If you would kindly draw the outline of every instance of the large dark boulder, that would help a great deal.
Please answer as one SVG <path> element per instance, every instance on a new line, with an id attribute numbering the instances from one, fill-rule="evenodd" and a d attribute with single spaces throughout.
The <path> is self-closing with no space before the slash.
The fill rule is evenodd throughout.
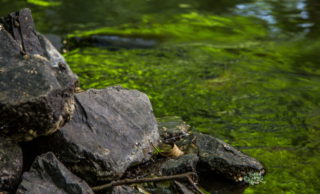
<path id="1" fill-rule="evenodd" d="M 48 152 L 36 158 L 36 159 L 32 165 L 30 171 L 23 174 L 22 181 L 16 193 L 19 194 L 73 194 L 93 194 L 93 192 L 86 182 L 74 175 L 61 163 L 58 160 L 53 153 Z"/>
<path id="2" fill-rule="evenodd" d="M 28 141 L 38 136 L 51 134 L 63 126 L 66 122 L 70 120 L 74 109 L 74 103 L 73 92 L 78 82 L 73 74 L 71 74 L 66 64 L 61 63 L 57 67 L 52 65 L 50 61 L 41 55 L 43 51 L 35 32 L 34 26 L 29 23 L 33 21 L 29 9 L 20 10 L 20 14 L 29 14 L 28 22 L 20 20 L 20 24 L 12 27 L 10 18 L 16 22 L 18 16 L 14 16 L 15 13 L 0 19 L 0 116 L 0 135 L 15 141 Z M 29 42 L 23 41 L 29 45 L 22 44 L 21 37 L 28 38 Z M 21 28 L 26 25 L 30 26 L 27 28 Z M 20 29 L 16 28 L 20 25 Z"/>
<path id="3" fill-rule="evenodd" d="M 176 143 L 180 149 L 184 150 L 186 154 L 194 153 L 198 153 L 199 161 L 197 167 L 197 171 L 203 171 L 212 172 L 224 175 L 225 177 L 237 179 L 242 180 L 246 173 L 253 171 L 254 172 L 264 172 L 264 169 L 261 163 L 257 160 L 240 152 L 230 145 L 218 139 L 211 136 L 198 133 L 195 133 L 191 135 L 184 138 L 180 141 Z"/>
<path id="4" fill-rule="evenodd" d="M 75 111 L 73 115 L 73 119 L 55 133 L 46 137 L 42 137 L 39 143 L 42 147 L 42 150 L 54 152 L 61 162 L 65 164 L 70 170 L 80 177 L 84 179 L 90 184 L 96 185 L 108 181 L 120 178 L 127 168 L 133 166 L 150 159 L 154 150 L 151 144 L 152 141 L 155 146 L 158 146 L 159 136 L 156 120 L 154 116 L 151 104 L 147 95 L 136 90 L 129 90 L 119 86 L 115 86 L 99 90 L 92 89 L 75 95 Z"/>
<path id="5" fill-rule="evenodd" d="M 14 142 L 8 140 L 2 137 L 0 137 L 0 194 L 2 190 L 3 191 L 7 191 L 10 192 L 17 188 L 18 185 L 20 181 L 20 178 L 22 170 L 22 151 L 18 144 Z"/>

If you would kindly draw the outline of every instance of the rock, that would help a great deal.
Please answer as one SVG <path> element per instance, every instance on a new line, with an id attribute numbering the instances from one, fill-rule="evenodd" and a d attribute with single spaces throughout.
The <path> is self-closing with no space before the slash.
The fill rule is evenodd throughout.
<path id="1" fill-rule="evenodd" d="M 141 193 L 137 190 L 131 187 L 131 186 L 122 185 L 120 186 L 115 186 L 113 189 L 112 194 L 139 194 Z"/>
<path id="2" fill-rule="evenodd" d="M 51 43 L 45 36 L 38 32 L 37 31 L 37 36 L 40 42 L 41 46 L 43 50 L 44 57 L 49 61 L 52 68 L 58 68 L 69 76 L 73 78 L 76 85 L 75 87 L 78 87 L 79 85 L 79 80 L 77 75 L 73 73 L 71 69 L 68 65 L 65 59 L 56 49 Z"/>
<path id="3" fill-rule="evenodd" d="M 1 74 L 4 70 L 4 68 L 8 66 L 8 67 L 14 65 L 12 64 L 17 64 L 18 61 L 22 59 L 23 59 L 23 57 L 20 53 L 21 49 L 19 43 L 16 42 L 13 38 L 10 33 L 7 32 L 2 24 L 0 22 L 0 72 Z M 1 21 L 1 17 L 0 19 Z"/>
<path id="4" fill-rule="evenodd" d="M 8 140 L 2 137 L 0 137 L 0 194 L 2 190 L 3 191 L 7 191 L 10 192 L 16 189 L 20 181 L 20 178 L 22 170 L 22 151 L 18 144 Z"/>
<path id="5" fill-rule="evenodd" d="M 197 163 L 199 159 L 196 154 L 189 154 L 187 155 L 183 155 L 177 158 L 175 158 L 169 159 L 162 164 L 160 168 L 163 175 L 172 175 L 195 171 Z"/>
<path id="6" fill-rule="evenodd" d="M 86 182 L 74 175 L 61 163 L 58 160 L 53 153 L 48 152 L 36 158 L 29 172 L 25 172 L 22 177 L 22 181 L 16 193 L 19 194 L 25 194 L 29 193 L 31 194 L 35 193 L 40 194 L 46 194 L 50 193 L 61 194 L 93 194 L 93 192 Z"/>
<path id="7" fill-rule="evenodd" d="M 230 145 L 216 138 L 210 136 L 197 133 L 196 133 L 184 138 L 180 141 L 176 143 L 180 149 L 185 150 L 186 153 L 190 153 L 190 148 L 193 153 L 198 153 L 199 161 L 197 168 L 198 171 L 209 171 L 221 174 L 229 178 L 239 179 L 242 180 L 246 173 L 251 171 L 264 172 L 264 169 L 262 165 L 259 161 L 240 152 Z"/>
<path id="8" fill-rule="evenodd" d="M 33 40 L 26 45 L 19 45 L 19 39 L 15 40 L 11 34 L 5 29 L 1 22 L 7 24 L 2 17 L 0 20 L 0 110 L 0 135 L 15 141 L 29 141 L 36 137 L 53 133 L 71 119 L 72 114 L 74 110 L 74 103 L 73 92 L 75 88 L 75 76 L 71 74 L 67 66 L 61 67 L 53 67 L 47 59 L 38 54 L 29 54 L 21 48 L 27 47 L 30 48 L 38 48 L 40 44 L 36 36 L 33 36 L 33 22 L 30 29 L 31 32 L 26 34 Z M 22 21 L 20 19 L 20 26 L 24 26 Z M 17 29 L 15 26 L 13 32 Z M 33 43 L 36 45 L 29 45 Z"/>
<path id="9" fill-rule="evenodd" d="M 188 189 L 187 188 L 187 187 L 182 184 L 181 183 L 177 181 L 173 181 L 175 185 L 176 186 L 179 193 L 180 194 L 193 194 L 193 192 L 192 192 Z"/>
<path id="10" fill-rule="evenodd" d="M 21 50 L 23 53 L 32 55 L 36 54 L 43 55 L 43 51 L 36 35 L 36 31 L 34 25 L 30 9 L 26 8 L 21 10 L 17 12 L 13 12 L 6 16 L 0 18 L 0 22 L 3 26 L 11 35 L 18 44 L 20 46 Z"/>
<path id="11" fill-rule="evenodd" d="M 62 163 L 63 163 L 73 172 L 80 177 L 84 179 L 90 184 L 97 185 L 112 180 L 120 178 L 127 168 L 133 166 L 150 159 L 154 150 L 150 142 L 153 142 L 157 147 L 159 139 L 159 134 L 157 129 L 157 125 L 149 99 L 147 95 L 136 90 L 129 90 L 119 86 L 115 86 L 99 90 L 91 89 L 85 92 L 75 94 L 75 111 L 73 115 L 73 119 L 55 133 L 47 137 L 41 138 L 42 150 L 48 150 L 54 152 Z"/>
<path id="12" fill-rule="evenodd" d="M 147 169 L 142 169 L 148 172 L 147 174 L 151 175 L 150 174 L 163 176 L 180 174 L 188 172 L 192 172 L 196 170 L 196 166 L 199 159 L 196 154 L 190 154 L 186 155 L 183 155 L 179 157 L 175 158 L 166 158 L 157 160 L 156 163 L 153 164 L 147 167 Z"/>
<path id="13" fill-rule="evenodd" d="M 161 140 L 175 139 L 178 138 L 178 139 L 183 136 L 187 134 L 188 130 L 187 124 L 180 118 L 182 117 L 174 116 L 166 116 L 168 117 L 158 118 L 157 117 L 158 124 L 158 128 L 160 135 Z"/>

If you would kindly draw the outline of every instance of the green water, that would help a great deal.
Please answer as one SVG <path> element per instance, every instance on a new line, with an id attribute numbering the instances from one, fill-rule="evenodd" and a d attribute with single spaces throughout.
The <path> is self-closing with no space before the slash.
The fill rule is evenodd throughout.
<path id="1" fill-rule="evenodd" d="M 140 90 L 149 96 L 156 116 L 176 115 L 181 117 L 197 130 L 217 137 L 229 143 L 249 155 L 261 161 L 267 168 L 266 183 L 246 189 L 245 193 L 320 193 L 320 108 L 320 39 L 318 39 L 320 18 L 320 3 L 316 0 L 290 0 L 286 1 L 266 0 L 221 0 L 217 1 L 207 0 L 174 0 L 166 1 L 144 0 L 79 0 L 51 1 L 31 0 L 25 1 L 0 0 L 0 16 L 29 6 L 32 11 L 37 31 L 47 34 L 55 34 L 68 39 L 66 48 L 71 50 L 63 54 L 75 73 L 79 76 L 82 89 L 101 88 L 119 84 L 127 88 Z M 71 44 L 69 40 L 75 37 L 89 38 L 97 35 L 105 35 L 114 42 L 112 47 L 99 47 L 82 44 Z"/>

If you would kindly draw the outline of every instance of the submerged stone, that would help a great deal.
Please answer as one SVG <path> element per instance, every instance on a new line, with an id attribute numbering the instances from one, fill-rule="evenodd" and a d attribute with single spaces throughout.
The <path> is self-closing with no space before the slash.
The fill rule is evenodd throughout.
<path id="1" fill-rule="evenodd" d="M 166 116 L 168 117 L 157 118 L 158 124 L 158 128 L 160 135 L 161 140 L 178 139 L 183 136 L 187 134 L 188 130 L 188 128 L 186 122 L 181 119 L 181 117 L 175 116 Z"/>
<path id="2" fill-rule="evenodd" d="M 209 171 L 224 175 L 226 177 L 238 180 L 243 180 L 243 178 L 247 173 L 252 171 L 257 172 L 264 172 L 264 169 L 261 163 L 257 160 L 240 152 L 230 145 L 216 138 L 203 134 L 196 133 L 184 138 L 180 141 L 176 143 L 181 149 L 187 153 L 197 153 L 199 158 L 199 163 L 197 166 L 197 171 Z"/>
<path id="3" fill-rule="evenodd" d="M 92 89 L 75 95 L 76 104 L 73 119 L 55 133 L 47 137 L 41 138 L 41 142 L 42 150 L 49 150 L 55 153 L 62 163 L 63 163 L 73 172 L 91 184 L 95 185 L 120 178 L 127 168 L 149 160 L 151 157 L 154 149 L 151 144 L 158 145 L 159 137 L 156 120 L 154 116 L 150 101 L 147 95 L 136 90 L 129 90 L 119 86 L 115 86 L 99 90 Z"/>
<path id="4" fill-rule="evenodd" d="M 0 137 L 0 192 L 5 191 L 10 192 L 16 189 L 20 181 L 20 177 L 21 175 L 23 162 L 22 161 L 22 151 L 18 144 L 14 142 L 8 140 L 3 137 Z"/>
<path id="5" fill-rule="evenodd" d="M 48 152 L 36 158 L 29 172 L 25 172 L 22 177 L 22 181 L 16 193 L 17 194 L 25 194 L 29 193 L 31 194 L 35 193 L 40 194 L 46 194 L 50 193 L 61 194 L 93 194 L 93 192 L 86 182 L 74 175 L 57 159 L 53 153 Z"/>

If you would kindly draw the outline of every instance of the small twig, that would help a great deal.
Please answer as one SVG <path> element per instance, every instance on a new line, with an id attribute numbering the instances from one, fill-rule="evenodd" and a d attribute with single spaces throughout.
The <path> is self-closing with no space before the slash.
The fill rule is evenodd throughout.
<path id="1" fill-rule="evenodd" d="M 189 182 L 200 194 L 204 194 L 196 185 L 192 180 L 189 175 L 187 178 Z"/>
<path id="2" fill-rule="evenodd" d="M 198 191 L 202 194 L 204 194 L 204 193 L 200 191 L 200 190 L 194 183 L 191 179 L 190 176 L 196 174 L 194 172 L 190 172 L 186 173 L 177 175 L 167 176 L 152 178 L 134 179 L 128 179 L 117 181 L 112 181 L 111 183 L 95 187 L 91 188 L 94 192 L 106 189 L 110 187 L 119 185 L 137 183 L 156 182 L 168 181 L 170 180 L 183 179 L 187 178 L 189 181 L 195 188 Z"/>

